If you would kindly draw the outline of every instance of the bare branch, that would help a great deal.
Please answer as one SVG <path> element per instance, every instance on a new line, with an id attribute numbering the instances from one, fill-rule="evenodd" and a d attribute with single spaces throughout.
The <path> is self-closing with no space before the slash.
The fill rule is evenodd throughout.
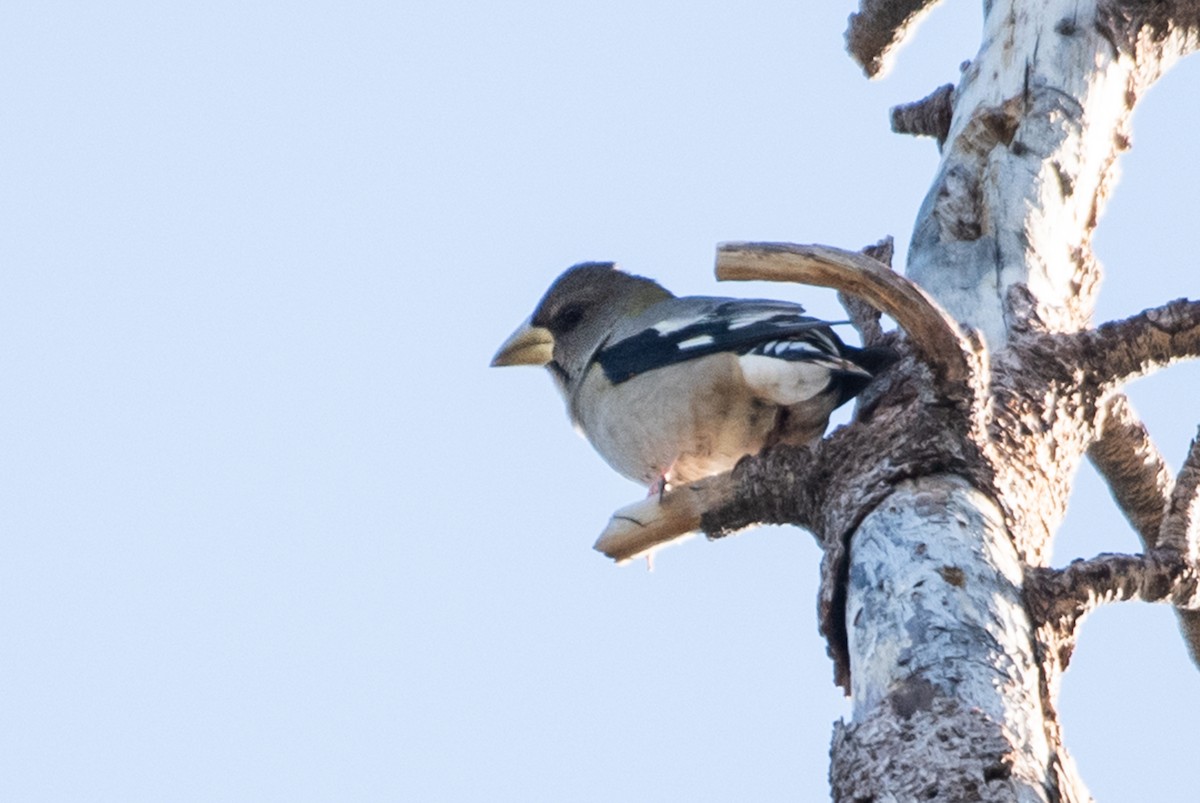
<path id="1" fill-rule="evenodd" d="M 1191 443 L 1188 454 L 1176 479 L 1162 524 L 1160 542 L 1164 548 L 1177 549 L 1194 567 L 1200 565 L 1200 550 L 1197 545 L 1200 540 L 1200 433 Z M 1200 668 L 1200 610 L 1178 610 L 1180 629 L 1194 663 Z"/>
<path id="2" fill-rule="evenodd" d="M 1046 335 L 1077 354 L 1082 367 L 1092 375 L 1099 384 L 1119 383 L 1168 365 L 1178 360 L 1200 356 L 1200 302 L 1179 299 L 1123 320 L 1106 323 L 1094 329 L 1068 334 Z"/>
<path id="3" fill-rule="evenodd" d="M 953 103 L 954 85 L 945 84 L 923 99 L 907 104 L 898 105 L 891 110 L 891 123 L 893 132 L 918 136 L 929 136 L 936 137 L 939 147 L 944 144 L 949 134 L 953 113 Z"/>
<path id="4" fill-rule="evenodd" d="M 894 240 L 892 236 L 888 235 L 874 244 L 866 246 L 860 252 L 874 259 L 891 269 L 893 268 L 892 262 L 894 255 Z"/>
<path id="5" fill-rule="evenodd" d="M 729 472 L 674 489 L 624 507 L 615 512 L 593 547 L 618 563 L 623 563 L 689 537 L 701 529 L 701 518 L 705 512 L 725 504 L 734 492 L 736 485 Z"/>
<path id="6" fill-rule="evenodd" d="M 1115 499 L 1148 550 L 1160 545 L 1179 550 L 1196 565 L 1196 540 L 1200 531 L 1197 527 L 1196 490 L 1200 480 L 1200 438 L 1192 442 L 1188 457 L 1177 482 L 1173 480 L 1163 458 L 1125 396 L 1120 393 L 1110 399 L 1101 413 L 1101 437 L 1089 448 L 1089 457 L 1108 483 Z M 1177 610 L 1180 629 L 1193 661 L 1200 667 L 1200 610 Z"/>
<path id="7" fill-rule="evenodd" d="M 851 56 L 863 69 L 867 77 L 872 78 L 885 72 L 892 54 L 927 10 L 931 9 L 938 0 L 861 0 L 859 12 L 851 15 L 846 33 L 847 49 Z"/>
<path id="8" fill-rule="evenodd" d="M 865 346 L 873 346 L 880 343 L 884 335 L 880 322 L 881 313 L 876 309 L 855 295 L 839 290 L 838 299 L 849 315 L 852 324 L 859 333 Z M 864 247 L 860 252 L 874 259 L 890 269 L 894 252 L 894 240 L 890 235 L 875 244 Z"/>
<path id="9" fill-rule="evenodd" d="M 1078 561 L 1060 572 L 1046 569 L 1032 570 L 1027 579 L 1026 596 L 1034 615 L 1054 625 L 1061 633 L 1069 635 L 1081 617 L 1103 601 L 1133 599 L 1174 602 L 1181 632 L 1193 662 L 1200 666 L 1200 606 L 1196 598 L 1196 574 L 1200 559 L 1200 436 L 1192 441 L 1185 463 L 1173 483 L 1163 460 L 1123 395 L 1112 398 L 1104 411 L 1103 434 L 1088 453 L 1109 482 L 1115 497 L 1146 545 L 1147 556 L 1104 555 L 1089 561 Z"/>
<path id="10" fill-rule="evenodd" d="M 1048 622 L 1070 634 L 1079 618 L 1105 602 L 1136 600 L 1148 602 L 1168 602 L 1183 611 L 1200 611 L 1200 579 L 1195 566 L 1176 550 L 1159 548 L 1140 555 L 1104 554 L 1088 560 L 1076 560 L 1063 569 L 1031 568 L 1026 571 L 1025 594 L 1031 614 L 1037 623 Z"/>
<path id="11" fill-rule="evenodd" d="M 1200 432 L 1191 442 L 1188 454 L 1176 479 L 1162 523 L 1159 544 L 1163 549 L 1173 549 L 1181 553 L 1187 560 L 1195 562 L 1200 554 L 1196 544 L 1200 538 Z"/>
<path id="12" fill-rule="evenodd" d="M 967 383 L 972 375 L 973 351 L 953 320 L 926 294 L 916 285 L 867 256 L 826 246 L 779 243 L 723 243 L 718 248 L 716 275 L 719 280 L 760 280 L 793 282 L 835 288 L 860 297 L 895 320 L 909 336 L 922 359 L 931 367 L 941 384 L 959 385 Z"/>
<path id="13" fill-rule="evenodd" d="M 1106 481 L 1117 503 L 1142 541 L 1144 548 L 1151 549 L 1157 545 L 1167 500 L 1171 492 L 1172 478 L 1165 461 L 1124 394 L 1116 394 L 1107 401 L 1099 416 L 1100 437 L 1089 446 L 1089 458 Z"/>

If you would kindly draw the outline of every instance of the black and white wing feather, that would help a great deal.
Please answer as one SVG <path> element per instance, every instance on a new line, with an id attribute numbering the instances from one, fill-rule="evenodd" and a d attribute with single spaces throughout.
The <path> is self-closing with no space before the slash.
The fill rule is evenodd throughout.
<path id="1" fill-rule="evenodd" d="M 594 356 L 610 382 L 618 384 L 655 369 L 726 351 L 737 355 L 747 383 L 762 397 L 783 405 L 793 405 L 825 392 L 833 384 L 838 385 L 840 403 L 858 393 L 872 375 L 852 359 L 860 350 L 843 344 L 827 322 L 803 314 L 803 307 L 785 302 L 694 297 L 665 300 L 619 328 Z"/>

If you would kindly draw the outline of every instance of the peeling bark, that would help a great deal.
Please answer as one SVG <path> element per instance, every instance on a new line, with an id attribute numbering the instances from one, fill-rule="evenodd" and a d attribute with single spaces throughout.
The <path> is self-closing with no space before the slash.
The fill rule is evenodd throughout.
<path id="1" fill-rule="evenodd" d="M 955 476 L 933 476 L 899 484 L 892 495 L 865 518 L 853 537 L 846 603 L 856 732 L 879 717 L 887 723 L 943 708 L 948 714 L 960 708 L 972 713 L 959 721 L 960 741 L 991 745 L 990 753 L 974 757 L 986 767 L 1006 766 L 1005 776 L 986 784 L 981 767 L 956 760 L 954 768 L 938 764 L 935 777 L 966 772 L 967 779 L 955 779 L 950 785 L 966 788 L 968 780 L 989 791 L 988 800 L 1050 800 L 1043 780 L 1050 752 L 1042 722 L 1038 669 L 1030 625 L 1022 599 L 1023 565 L 1007 533 L 1003 516 L 993 501 Z M 926 753 L 927 759 L 943 754 L 943 746 Z M 959 794 L 948 799 L 975 799 Z M 978 538 L 982 530 L 993 537 Z"/>
<path id="2" fill-rule="evenodd" d="M 1129 118 L 1137 99 L 1174 59 L 1196 47 L 1196 3 L 1084 2 L 1049 0 L 1043 3 L 995 2 L 985 5 L 984 44 L 955 91 L 939 172 L 920 210 L 909 253 L 908 274 L 964 326 L 978 329 L 992 352 L 984 454 L 994 474 L 994 486 L 959 515 L 969 543 L 983 554 L 998 554 L 1010 545 L 1026 568 L 1025 602 L 1034 619 L 1005 646 L 1001 666 L 1030 654 L 1037 694 L 1024 686 L 998 693 L 1004 700 L 975 701 L 988 687 L 974 685 L 992 672 L 990 662 L 950 662 L 969 678 L 970 702 L 994 720 L 1005 704 L 1020 704 L 1037 734 L 1009 735 L 1011 752 L 1044 742 L 1046 752 L 1025 756 L 1034 782 L 1019 794 L 1045 794 L 1048 800 L 1088 799 L 1066 754 L 1053 705 L 1073 643 L 1075 622 L 1097 598 L 1157 598 L 1189 607 L 1194 596 L 1193 492 L 1169 509 L 1183 510 L 1170 548 L 1138 559 L 1101 558 L 1056 571 L 1041 566 L 1065 511 L 1076 467 L 1089 448 L 1125 500 L 1125 508 L 1148 537 L 1155 526 L 1154 496 L 1163 493 L 1161 461 L 1113 398 L 1126 379 L 1196 353 L 1200 305 L 1180 301 L 1125 321 L 1088 329 L 1101 273 L 1090 240 L 1116 176 L 1116 160 L 1129 143 Z M 849 660 L 856 698 L 885 699 L 909 676 L 895 649 L 855 651 Z M 850 633 L 853 646 L 859 626 L 874 633 L 864 644 L 895 633 L 895 644 L 912 636 L 895 625 L 884 606 L 876 605 Z M 962 644 L 981 645 L 999 640 L 992 630 L 955 619 L 942 626 Z M 929 573 L 918 596 L 959 593 L 952 581 L 972 575 Z M 859 554 L 871 515 L 853 535 L 849 573 L 852 601 L 856 577 L 870 568 Z M 923 510 L 913 501 L 896 516 L 912 515 L 918 533 L 945 517 L 945 509 Z M 895 526 L 889 534 L 898 557 L 934 540 L 926 535 L 903 538 Z M 862 773 L 835 800 L 861 799 L 871 794 L 872 780 Z M 988 616 L 1017 607 L 1000 593 Z M 931 744 L 923 753 L 941 768 L 941 749 Z M 976 609 L 950 601 L 945 604 L 960 616 Z M 907 751 L 893 740 L 876 754 Z M 863 761 L 862 755 L 838 755 L 834 763 Z M 916 571 L 897 562 L 892 578 Z M 948 659 L 963 648 L 947 645 L 939 653 Z M 1162 496 L 1157 519 L 1166 528 Z M 866 721 L 856 706 L 855 726 Z M 945 534 L 937 550 L 955 540 Z"/>

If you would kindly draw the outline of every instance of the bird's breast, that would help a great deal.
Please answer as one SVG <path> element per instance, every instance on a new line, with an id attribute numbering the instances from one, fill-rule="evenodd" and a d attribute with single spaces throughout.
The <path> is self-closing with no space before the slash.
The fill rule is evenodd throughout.
<path id="1" fill-rule="evenodd" d="M 650 371 L 614 386 L 597 367 L 587 373 L 570 402 L 572 417 L 595 448 L 612 467 L 625 476 L 648 486 L 665 474 L 677 485 L 729 470 L 742 456 L 760 451 L 770 436 L 780 411 L 776 405 L 755 398 L 746 385 L 735 354 L 716 354 Z"/>

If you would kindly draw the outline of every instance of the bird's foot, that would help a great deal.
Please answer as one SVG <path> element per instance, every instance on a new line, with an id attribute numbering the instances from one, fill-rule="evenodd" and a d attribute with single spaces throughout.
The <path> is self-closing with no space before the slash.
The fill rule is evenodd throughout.
<path id="1" fill-rule="evenodd" d="M 667 487 L 667 481 L 665 475 L 660 475 L 648 488 L 647 498 L 651 498 L 657 496 L 660 504 Z"/>
<path id="2" fill-rule="evenodd" d="M 671 466 L 657 477 L 653 483 L 649 486 L 647 498 L 657 496 L 661 505 L 665 493 L 672 488 L 672 481 L 670 478 L 673 472 L 674 466 L 674 461 Z"/>

